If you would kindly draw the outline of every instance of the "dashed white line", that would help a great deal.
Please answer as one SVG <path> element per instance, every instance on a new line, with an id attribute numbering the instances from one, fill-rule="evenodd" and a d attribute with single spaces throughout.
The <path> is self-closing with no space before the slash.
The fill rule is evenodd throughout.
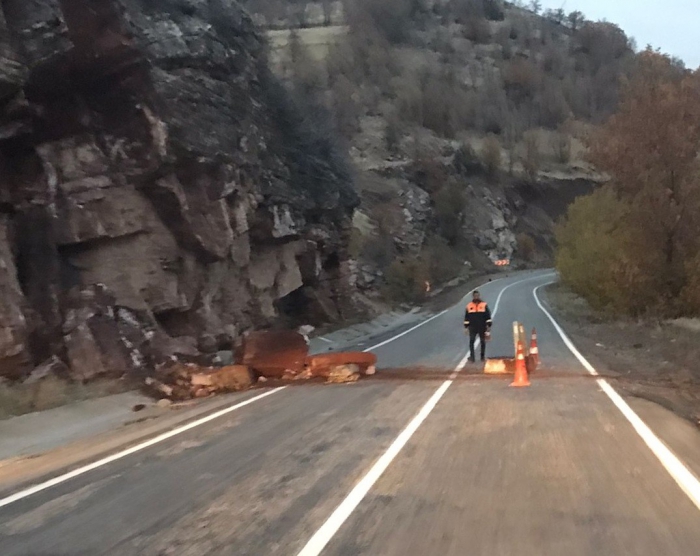
<path id="1" fill-rule="evenodd" d="M 597 384 L 630 423 L 635 430 L 673 479 L 699 510 L 700 508 L 700 481 L 674 453 L 670 450 L 604 378 L 597 378 Z M 585 358 L 576 347 L 550 313 L 542 304 L 537 291 L 553 282 L 537 286 L 533 291 L 533 295 L 538 306 L 551 322 L 567 347 L 589 373 L 594 376 L 599 376 L 598 372 Z"/>
<path id="2" fill-rule="evenodd" d="M 283 386 L 276 388 L 214 413 L 162 434 L 124 450 L 46 481 L 25 489 L 7 497 L 0 499 L 0 508 L 8 505 L 55 486 L 93 470 L 106 465 L 147 448 L 230 413 L 282 390 L 287 387 Z"/>

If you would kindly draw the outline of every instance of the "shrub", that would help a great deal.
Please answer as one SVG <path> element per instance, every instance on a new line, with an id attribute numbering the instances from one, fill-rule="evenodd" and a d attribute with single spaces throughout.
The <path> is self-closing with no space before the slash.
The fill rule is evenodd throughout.
<path id="1" fill-rule="evenodd" d="M 392 115 L 387 118 L 387 120 L 384 135 L 385 147 L 391 155 L 395 155 L 399 154 L 401 139 L 401 124 L 399 118 Z"/>
<path id="2" fill-rule="evenodd" d="M 371 236 L 361 239 L 362 243 L 360 249 L 360 258 L 364 259 L 380 269 L 384 270 L 389 266 L 396 256 L 396 251 L 393 238 L 387 231 L 382 230 L 375 236 Z"/>
<path id="3" fill-rule="evenodd" d="M 524 139 L 524 146 L 525 152 L 522 161 L 523 169 L 525 173 L 525 177 L 531 182 L 536 182 L 541 163 L 541 156 L 539 140 L 535 131 L 530 131 L 525 134 Z"/>
<path id="4" fill-rule="evenodd" d="M 550 139 L 552 151 L 555 158 L 560 164 L 567 164 L 571 161 L 572 153 L 572 138 L 566 131 L 562 130 L 553 134 Z"/>
<path id="5" fill-rule="evenodd" d="M 590 195 L 578 199 L 571 205 L 565 218 L 556 228 L 557 249 L 556 264 L 562 279 L 571 289 L 588 300 L 593 307 L 600 310 L 610 310 L 639 316 L 651 307 L 657 307 L 658 301 L 653 265 L 659 262 L 645 256 L 644 247 L 635 242 L 636 231 L 630 218 L 630 207 L 618 197 L 610 187 L 604 187 Z"/>
<path id="6" fill-rule="evenodd" d="M 444 164 L 440 160 L 426 156 L 419 156 L 414 163 L 414 170 L 413 181 L 420 187 L 432 195 L 436 194 L 445 184 L 448 178 L 448 174 Z"/>
<path id="7" fill-rule="evenodd" d="M 534 239 L 530 235 L 523 233 L 519 233 L 516 238 L 517 244 L 517 252 L 524 260 L 529 261 L 533 259 L 536 249 L 536 245 Z"/>
<path id="8" fill-rule="evenodd" d="M 405 303 L 416 302 L 424 299 L 426 292 L 425 282 L 429 280 L 429 274 L 425 263 L 419 256 L 414 258 L 400 259 L 395 260 L 390 264 L 385 273 L 385 294 L 388 299 L 395 302 Z"/>
<path id="9" fill-rule="evenodd" d="M 465 203 L 465 198 L 463 188 L 458 184 L 454 182 L 445 186 L 434 195 L 434 212 L 439 233 L 446 240 L 449 245 L 455 245 L 461 236 L 462 230 L 462 220 Z"/>
<path id="10" fill-rule="evenodd" d="M 520 58 L 516 58 L 505 67 L 503 74 L 505 89 L 509 97 L 516 102 L 523 102 L 533 98 L 541 78 L 540 71 L 533 63 L 526 59 Z"/>
<path id="11" fill-rule="evenodd" d="M 502 150 L 499 140 L 493 135 L 489 135 L 484 142 L 481 152 L 481 159 L 486 172 L 491 176 L 495 176 L 500 171 L 502 163 Z"/>
<path id="12" fill-rule="evenodd" d="M 499 0 L 483 0 L 484 14 L 487 19 L 493 21 L 503 21 L 505 18 L 505 13 L 499 1 Z"/>
<path id="13" fill-rule="evenodd" d="M 472 147 L 466 143 L 462 143 L 455 153 L 453 162 L 456 172 L 462 176 L 467 177 L 480 174 L 484 171 L 481 161 Z"/>
<path id="14" fill-rule="evenodd" d="M 352 32 L 358 31 L 363 32 L 366 25 L 371 25 L 376 28 L 387 41 L 394 44 L 404 43 L 408 40 L 416 17 L 424 8 L 421 1 L 414 0 L 410 1 L 400 0 L 360 0 L 355 5 L 348 18 Z"/>
<path id="15" fill-rule="evenodd" d="M 448 244 L 443 238 L 433 236 L 427 240 L 422 255 L 423 260 L 426 262 L 431 282 L 435 284 L 445 283 L 458 275 L 463 267 L 463 259 L 458 253 L 456 249 Z"/>
<path id="16" fill-rule="evenodd" d="M 465 24 L 464 37 L 476 44 L 488 44 L 491 39 L 491 29 L 487 20 L 483 18 L 478 18 L 474 17 L 467 20 Z"/>

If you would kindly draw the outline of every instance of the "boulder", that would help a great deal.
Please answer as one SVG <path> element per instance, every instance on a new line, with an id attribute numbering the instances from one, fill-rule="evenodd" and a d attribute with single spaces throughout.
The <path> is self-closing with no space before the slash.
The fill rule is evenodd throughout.
<path id="1" fill-rule="evenodd" d="M 293 331 L 260 331 L 249 333 L 244 337 L 239 352 L 237 362 L 247 366 L 260 375 L 270 378 L 282 378 L 286 372 L 290 372 L 294 375 L 299 374 L 304 368 L 308 354 L 308 346 L 303 335 Z"/>

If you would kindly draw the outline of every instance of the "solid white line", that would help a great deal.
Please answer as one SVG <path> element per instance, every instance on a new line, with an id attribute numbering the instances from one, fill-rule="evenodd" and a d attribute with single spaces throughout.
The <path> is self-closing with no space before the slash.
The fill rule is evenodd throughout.
<path id="1" fill-rule="evenodd" d="M 140 451 L 187 431 L 202 425 L 273 394 L 287 388 L 284 386 L 276 388 L 254 397 L 204 417 L 143 442 L 132 447 L 79 468 L 28 488 L 7 497 L 0 499 L 0 508 L 62 483 L 93 470 Z"/>
<path id="2" fill-rule="evenodd" d="M 512 283 L 502 289 L 497 298 L 492 315 L 493 318 L 498 311 L 500 304 L 502 298 L 505 292 L 512 287 L 529 281 L 545 278 L 554 274 L 550 273 L 546 273 L 544 274 L 520 280 Z"/>
<path id="3" fill-rule="evenodd" d="M 602 390 L 630 423 L 638 434 L 674 480 L 699 510 L 700 508 L 700 481 L 674 453 L 670 450 L 606 380 L 598 377 L 597 382 Z M 550 313 L 542 304 L 537 293 L 539 289 L 552 283 L 552 282 L 538 286 L 533 291 L 533 295 L 538 306 L 549 319 L 568 348 L 590 374 L 594 376 L 600 376 L 596 370 L 579 351 Z"/>
<path id="4" fill-rule="evenodd" d="M 318 556 L 363 499 L 369 491 L 432 411 L 448 389 L 453 383 L 453 379 L 444 382 L 431 397 L 368 472 L 356 485 L 321 527 L 316 532 L 298 554 L 298 556 Z M 468 358 L 468 354 L 460 362 L 454 372 L 459 372 L 466 364 Z"/>
<path id="5" fill-rule="evenodd" d="M 381 347 L 390 343 L 406 335 L 423 326 L 445 314 L 449 310 L 443 310 L 443 311 L 435 315 L 413 327 L 401 333 L 382 342 L 363 350 L 363 352 L 368 352 L 374 349 Z"/>
<path id="6" fill-rule="evenodd" d="M 406 427 L 352 490 L 311 538 L 298 554 L 298 556 L 319 556 L 343 524 L 353 512 L 421 425 L 429 415 L 452 384 L 458 373 L 465 367 L 470 354 L 468 352 L 455 368 L 450 378 L 441 385 Z M 495 317 L 504 291 L 515 285 L 535 278 L 528 278 L 506 286 L 499 294 L 492 316 Z M 479 345 L 475 342 L 475 349 Z M 441 315 L 436 315 L 431 320 Z"/>
<path id="7" fill-rule="evenodd" d="M 325 342 L 333 344 L 334 342 L 324 337 L 320 337 L 319 335 L 319 339 Z"/>

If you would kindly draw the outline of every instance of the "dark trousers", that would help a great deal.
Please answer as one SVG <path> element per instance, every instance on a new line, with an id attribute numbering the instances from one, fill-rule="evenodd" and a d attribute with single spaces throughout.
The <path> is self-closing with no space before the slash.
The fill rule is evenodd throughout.
<path id="1" fill-rule="evenodd" d="M 470 328 L 469 332 L 469 336 L 470 358 L 475 361 L 475 342 L 477 335 L 480 340 L 480 345 L 481 359 L 485 359 L 486 345 L 486 330 L 476 330 Z"/>

